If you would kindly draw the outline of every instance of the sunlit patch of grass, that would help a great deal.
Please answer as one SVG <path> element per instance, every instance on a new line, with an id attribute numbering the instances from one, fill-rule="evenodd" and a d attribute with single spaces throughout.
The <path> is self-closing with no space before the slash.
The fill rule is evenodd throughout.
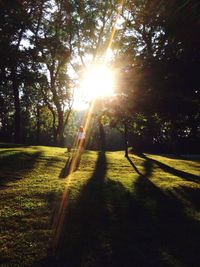
<path id="1" fill-rule="evenodd" d="M 125 157 L 124 158 L 124 153 L 125 152 L 122 151 L 118 152 L 108 152 L 106 153 L 107 159 L 108 168 L 107 177 L 111 180 L 120 182 L 126 189 L 127 190 L 132 191 L 132 185 L 134 181 L 138 176 L 139 175 L 135 172 L 134 172 L 132 167 Z M 133 160 L 134 164 L 137 165 L 139 170 L 143 169 L 142 168 L 141 163 L 144 161 L 137 157 L 134 157 Z"/>
<path id="2" fill-rule="evenodd" d="M 70 197 L 69 201 L 76 201 L 84 185 L 87 183 L 91 176 L 93 172 L 95 167 L 95 163 L 97 159 L 97 152 L 87 151 L 82 155 L 81 160 L 79 167 L 79 169 L 68 176 L 68 178 L 67 187 L 70 192 Z"/>

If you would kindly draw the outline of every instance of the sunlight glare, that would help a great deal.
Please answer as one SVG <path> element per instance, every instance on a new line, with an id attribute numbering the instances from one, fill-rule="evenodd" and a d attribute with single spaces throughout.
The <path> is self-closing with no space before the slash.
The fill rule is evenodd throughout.
<path id="1" fill-rule="evenodd" d="M 114 94 L 114 77 L 113 73 L 110 68 L 107 67 L 103 65 L 98 65 L 100 66 L 95 66 L 88 70 L 85 75 L 81 83 L 81 88 L 84 98 L 88 100 L 93 100 L 97 98 L 106 97 L 110 96 Z"/>

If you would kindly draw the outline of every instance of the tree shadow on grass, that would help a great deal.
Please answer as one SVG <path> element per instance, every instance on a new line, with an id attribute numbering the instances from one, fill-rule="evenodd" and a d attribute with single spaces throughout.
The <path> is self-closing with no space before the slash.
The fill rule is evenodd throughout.
<path id="1" fill-rule="evenodd" d="M 152 266 L 165 266 L 162 260 L 162 258 L 159 252 L 159 239 L 156 226 L 155 214 L 152 214 L 152 211 L 148 209 L 142 204 L 147 202 L 147 196 L 144 192 L 151 186 L 151 182 L 146 178 L 151 176 L 153 168 L 152 163 L 148 161 L 144 161 L 144 175 L 140 174 L 134 184 L 133 192 L 128 191 L 118 182 L 110 180 L 109 183 L 110 192 L 109 193 L 111 204 L 113 207 L 113 221 L 111 230 L 113 254 L 112 256 L 113 264 L 112 266 L 124 266 L 128 267 L 135 266 L 141 267 Z M 138 180 L 142 185 L 142 192 L 138 192 Z M 150 201 L 147 205 L 154 205 Z M 159 194 L 159 190 L 155 189 L 156 193 Z"/>
<path id="2" fill-rule="evenodd" d="M 84 186 L 76 203 L 69 205 L 58 249 L 56 254 L 57 258 L 53 257 L 49 257 L 45 262 L 41 262 L 39 266 L 86 266 L 90 267 L 131 266 L 161 266 L 156 264 L 160 259 L 160 255 L 155 254 L 156 248 L 158 251 L 158 244 L 153 241 L 156 231 L 152 222 L 151 213 L 146 211 L 138 200 L 136 195 L 126 190 L 120 182 L 114 181 L 109 178 L 105 179 L 107 166 L 105 155 L 102 151 L 98 157 L 95 170 L 88 183 Z M 146 174 L 151 174 L 151 166 L 146 163 Z"/>
<path id="3" fill-rule="evenodd" d="M 104 261 L 106 261 L 103 254 L 101 244 L 101 238 L 105 238 L 104 235 L 105 231 L 104 228 L 104 224 L 106 224 L 106 220 L 107 216 L 105 208 L 104 192 L 105 188 L 105 178 L 107 167 L 105 155 L 103 152 L 99 152 L 98 159 L 96 163 L 95 171 L 90 179 L 86 185 L 85 185 L 80 193 L 80 196 L 72 210 L 69 209 L 68 213 L 66 217 L 61 240 L 60 241 L 60 247 L 58 254 L 62 262 L 68 262 L 68 266 L 81 266 L 82 262 L 90 262 L 94 266 L 103 266 Z"/>
<path id="4" fill-rule="evenodd" d="M 104 152 L 100 152 L 98 158 L 95 170 L 92 176 L 82 189 L 79 197 L 76 202 L 70 204 L 67 211 L 58 249 L 55 257 L 50 257 L 37 266 L 72 267 L 81 266 L 94 267 L 106 267 L 110 266 L 121 267 L 159 267 L 180 266 L 197 267 L 200 259 L 198 251 L 200 240 L 200 227 L 199 223 L 185 213 L 185 206 L 175 195 L 173 191 L 163 191 L 156 186 L 150 179 L 153 171 L 154 161 L 145 158 L 143 165 L 144 168 L 143 175 L 139 175 L 133 184 L 133 191 L 125 189 L 122 183 L 113 180 L 106 177 L 107 164 Z"/>
<path id="5" fill-rule="evenodd" d="M 82 266 L 83 261 L 87 266 L 103 266 L 107 258 L 105 258 L 107 251 L 106 247 L 107 233 L 106 229 L 107 221 L 107 211 L 105 208 L 104 192 L 105 188 L 105 178 L 107 167 L 105 152 L 99 152 L 99 153 L 94 172 L 92 176 L 87 183 L 84 185 L 76 202 L 68 206 L 68 209 L 65 214 L 64 224 L 62 230 L 55 257 L 51 255 L 37 266 Z"/>
<path id="6" fill-rule="evenodd" d="M 181 188 L 181 193 L 179 189 L 176 189 L 176 193 L 174 193 L 173 189 L 167 191 L 163 191 L 156 186 L 149 178 L 153 169 L 153 165 L 154 161 L 145 157 L 144 168 L 144 174 L 138 177 L 138 178 L 134 184 L 134 191 L 136 196 L 136 200 L 141 206 L 142 215 L 140 223 L 141 231 L 138 237 L 140 240 L 138 243 L 143 251 L 145 251 L 145 256 L 137 266 L 197 266 L 200 259 L 200 256 L 198 250 L 200 239 L 200 223 L 188 215 L 185 208 L 185 203 L 180 200 L 182 199 L 176 196 L 183 194 L 187 200 L 190 196 L 191 205 L 199 210 L 200 206 L 200 202 L 195 202 L 192 196 L 194 192 L 188 193 L 188 188 Z M 145 242 L 141 242 L 141 238 L 143 236 Z"/>
<path id="7" fill-rule="evenodd" d="M 161 169 L 164 171 L 179 177 L 185 180 L 194 181 L 192 182 L 200 183 L 200 176 L 195 175 L 190 173 L 188 173 L 184 171 L 176 169 L 157 160 L 149 158 L 145 155 L 141 153 L 142 154 L 136 154 L 140 157 L 146 160 L 155 164 Z"/>
<path id="8" fill-rule="evenodd" d="M 148 237 L 145 242 L 145 255 L 150 259 L 149 264 L 143 260 L 142 266 L 160 266 L 197 266 L 200 259 L 198 249 L 200 238 L 200 225 L 194 220 L 188 217 L 184 209 L 184 205 L 173 194 L 169 192 L 165 194 L 160 190 L 150 181 L 145 177 L 139 177 L 136 183 L 135 188 L 137 195 L 137 201 L 142 204 L 143 208 L 149 215 L 143 218 L 144 221 L 140 223 L 143 227 L 142 232 Z"/>
<path id="9" fill-rule="evenodd" d="M 194 209 L 199 210 L 200 208 L 200 189 L 199 187 L 193 188 L 195 187 L 189 187 L 184 185 L 180 185 L 179 187 L 174 189 L 174 193 L 177 194 L 178 194 L 184 199 L 186 199 L 190 204 L 191 202 Z"/>
<path id="10" fill-rule="evenodd" d="M 20 152 L 13 150 L 9 150 L 7 156 L 6 154 L 2 157 L 0 159 L 0 188 L 2 189 L 8 182 L 17 180 L 21 179 L 33 168 L 36 161 L 41 155 L 42 153 L 41 151 L 37 151 L 33 153 Z"/>
<path id="11" fill-rule="evenodd" d="M 82 153 L 79 153 L 77 152 L 69 156 L 65 164 L 65 165 L 62 169 L 59 175 L 59 178 L 65 178 L 71 173 L 72 173 L 77 170 L 80 164 L 81 160 Z"/>
<path id="12" fill-rule="evenodd" d="M 126 157 L 129 162 L 136 172 L 140 175 L 141 175 L 141 174 L 137 168 L 136 166 L 128 155 Z"/>
<path id="13" fill-rule="evenodd" d="M 72 158 L 70 157 L 69 156 L 65 164 L 65 165 L 62 169 L 59 175 L 59 178 L 65 178 L 69 175 L 70 171 L 70 167 L 72 163 Z"/>

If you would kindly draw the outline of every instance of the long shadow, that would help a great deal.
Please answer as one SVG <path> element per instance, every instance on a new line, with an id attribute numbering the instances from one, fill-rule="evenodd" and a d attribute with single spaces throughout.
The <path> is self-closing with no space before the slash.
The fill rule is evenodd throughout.
<path id="1" fill-rule="evenodd" d="M 198 211 L 200 207 L 200 189 L 199 187 L 195 188 L 191 187 L 188 187 L 184 185 L 182 185 L 177 188 L 174 189 L 174 193 L 179 195 L 184 199 L 185 199 L 191 203 L 193 208 Z"/>
<path id="2" fill-rule="evenodd" d="M 101 239 L 104 234 L 107 223 L 107 212 L 105 208 L 104 192 L 105 188 L 105 177 L 107 169 L 106 157 L 104 152 L 99 152 L 99 153 L 94 172 L 88 182 L 83 187 L 76 202 L 68 206 L 64 221 L 64 225 L 60 236 L 59 245 L 56 252 L 56 256 L 54 256 L 50 253 L 49 257 L 36 266 L 81 266 L 82 262 L 96 261 L 92 266 L 103 266 L 104 261 L 106 261 L 102 254 Z"/>
<path id="3" fill-rule="evenodd" d="M 102 151 L 98 157 L 95 170 L 90 179 L 80 192 L 80 196 L 76 202 L 70 204 L 65 216 L 65 221 L 57 253 L 57 258 L 49 256 L 49 258 L 42 262 L 37 266 L 54 266 L 65 267 L 70 266 L 106 267 L 110 266 L 121 267 L 130 267 L 134 266 L 139 267 L 161 267 L 178 266 L 197 267 L 200 260 L 200 255 L 198 251 L 200 239 L 200 224 L 185 213 L 185 206 L 175 195 L 173 191 L 164 192 L 157 187 L 150 179 L 153 170 L 154 162 L 146 157 L 143 164 L 144 169 L 143 174 L 138 176 L 134 182 L 132 191 L 126 190 L 122 184 L 106 177 L 107 165 L 105 155 Z M 190 193 L 182 188 L 185 193 L 185 198 Z M 196 201 L 196 206 L 200 209 L 200 203 Z"/>
<path id="4" fill-rule="evenodd" d="M 127 214 L 119 214 L 117 218 L 129 218 L 125 223 L 124 231 L 120 230 L 121 240 L 125 237 L 130 236 L 129 240 L 123 241 L 121 245 L 118 241 L 115 258 L 116 262 L 114 266 L 189 266 L 197 266 L 200 259 L 198 250 L 200 239 L 200 223 L 196 220 L 187 214 L 185 207 L 185 202 L 180 201 L 182 197 L 191 203 L 192 207 L 198 211 L 200 208 L 200 202 L 199 200 L 200 190 L 186 187 L 181 187 L 175 190 L 161 191 L 150 179 L 154 165 L 159 163 L 155 160 L 150 159 L 142 154 L 140 156 L 145 159 L 143 165 L 144 169 L 143 174 L 138 176 L 137 180 L 133 184 L 133 195 L 130 199 L 129 209 L 127 207 Z M 177 174 L 186 179 L 185 173 L 181 171 Z M 172 167 L 169 172 L 178 173 Z M 159 166 L 165 167 L 165 163 Z M 127 222 L 131 222 L 132 227 Z M 123 225 L 122 221 L 119 225 Z M 117 239 L 114 243 L 117 244 Z M 193 176 L 189 178 L 195 178 Z M 130 212 L 132 212 L 132 217 Z"/>
<path id="5" fill-rule="evenodd" d="M 157 232 L 157 225 L 155 222 L 156 213 L 151 210 L 151 205 L 155 205 L 155 203 L 150 202 L 147 194 L 148 190 L 153 190 L 153 193 L 161 197 L 162 194 L 156 189 L 148 178 L 151 176 L 153 169 L 153 163 L 145 160 L 143 164 L 144 168 L 143 174 L 139 173 L 138 179 L 134 184 L 133 193 L 126 191 L 122 185 L 113 181 L 109 181 L 111 203 L 113 203 L 114 222 L 113 223 L 112 233 L 113 261 L 113 266 L 123 266 L 130 267 L 134 266 L 143 267 L 150 266 L 154 267 L 159 266 L 164 266 L 159 250 L 160 243 L 158 242 L 160 239 Z M 138 191 L 138 182 L 142 189 L 143 190 Z"/>
<path id="6" fill-rule="evenodd" d="M 181 193 L 177 190 L 175 195 L 173 191 L 161 191 L 149 178 L 149 170 L 146 169 L 143 176 L 139 176 L 137 180 L 134 184 L 134 189 L 138 203 L 142 204 L 143 217 L 143 222 L 141 221 L 142 232 L 145 233 L 145 241 L 146 251 L 145 255 L 147 258 L 142 260 L 138 266 L 197 266 L 200 259 L 200 256 L 198 250 L 200 239 L 200 223 L 187 215 L 185 211 L 185 205 L 176 195 Z M 188 198 L 188 192 L 185 188 L 181 188 L 182 194 Z M 150 162 L 149 164 L 156 163 L 145 156 L 145 160 Z M 200 207 L 200 201 L 194 203 L 199 210 Z M 191 201 L 193 205 L 192 193 L 190 191 Z M 150 259 L 149 264 L 147 261 L 148 257 Z M 139 245 L 143 244 L 140 240 Z M 137 237 L 141 238 L 141 235 Z"/>
<path id="7" fill-rule="evenodd" d="M 66 161 L 65 165 L 62 169 L 59 175 L 59 178 L 65 178 L 69 175 L 70 171 L 70 168 L 72 164 L 73 159 L 71 158 L 73 157 L 68 157 L 67 161 Z"/>
<path id="8" fill-rule="evenodd" d="M 140 176 L 141 174 L 137 168 L 136 166 L 128 155 L 126 157 L 129 162 L 135 171 L 136 171 Z"/>
<path id="9" fill-rule="evenodd" d="M 75 153 L 69 156 L 66 162 L 64 167 L 62 169 L 59 175 L 59 178 L 65 178 L 71 173 L 72 173 L 77 170 L 80 164 L 81 160 L 82 153 L 77 153 L 79 152 Z"/>
<path id="10" fill-rule="evenodd" d="M 41 151 L 37 151 L 33 153 L 21 152 L 14 151 L 14 153 L 10 155 L 8 150 L 8 155 L 4 155 L 4 156 L 0 158 L 0 186 L 5 186 L 8 182 L 18 180 L 23 178 L 33 167 L 37 159 L 41 156 L 42 152 Z"/>
<path id="11" fill-rule="evenodd" d="M 153 240 L 155 231 L 150 217 L 150 213 L 146 212 L 137 197 L 126 190 L 121 183 L 109 179 L 105 179 L 107 167 L 106 159 L 104 153 L 100 151 L 95 170 L 92 176 L 80 193 L 80 197 L 74 205 L 69 206 L 65 219 L 65 222 L 61 236 L 60 245 L 57 252 L 57 258 L 49 256 L 49 258 L 42 262 L 37 266 L 92 266 L 98 267 L 123 266 L 157 266 L 153 264 L 158 260 L 155 255 L 151 256 L 150 253 L 156 249 L 151 246 L 155 244 L 152 240 L 149 244 L 148 239 Z M 145 175 L 151 175 L 152 168 L 151 164 L 145 162 Z M 152 264 L 149 263 L 151 258 L 155 259 Z M 143 256 L 148 252 L 148 258 Z"/>
<path id="12" fill-rule="evenodd" d="M 100 260 L 104 261 L 106 259 L 101 259 L 101 255 L 98 255 L 99 249 L 99 239 L 101 235 L 101 232 L 103 232 L 102 227 L 104 225 L 107 215 L 104 207 L 105 203 L 104 198 L 105 178 L 107 167 L 106 158 L 104 152 L 99 152 L 99 153 L 94 172 L 92 176 L 88 182 L 81 191 L 80 196 L 75 206 L 72 214 L 70 210 L 66 217 L 65 224 L 62 235 L 62 239 L 60 242 L 61 246 L 60 247 L 59 255 L 63 262 L 68 262 L 70 266 L 81 266 L 82 261 L 87 261 L 87 259 L 83 260 L 84 257 L 88 257 L 88 260 L 94 254 L 96 258 L 94 266 L 103 266 L 97 261 Z M 89 249 L 92 248 L 92 251 Z"/>
<path id="13" fill-rule="evenodd" d="M 157 264 L 161 262 L 161 257 L 158 251 L 160 243 L 154 240 L 156 234 L 157 234 L 154 221 L 154 215 L 151 219 L 151 212 L 143 207 L 143 201 L 139 200 L 137 194 L 132 194 L 126 190 L 121 183 L 108 179 L 105 180 L 107 165 L 105 155 L 102 151 L 99 155 L 94 173 L 89 181 L 82 190 L 79 198 L 75 205 L 70 207 L 66 215 L 64 228 L 61 235 L 60 246 L 58 252 L 58 258 L 49 260 L 53 266 L 96 266 L 94 267 L 123 266 L 162 266 Z M 143 175 L 151 175 L 152 169 L 152 164 L 145 161 L 144 164 L 145 171 Z M 146 185 L 146 180 L 142 181 L 145 177 L 140 175 L 139 181 L 143 183 L 143 187 L 147 189 L 150 184 Z M 49 267 L 50 262 L 46 263 Z"/>
<path id="14" fill-rule="evenodd" d="M 142 158 L 147 160 L 150 161 L 155 164 L 160 168 L 166 172 L 170 173 L 183 179 L 193 181 L 199 183 L 200 183 L 200 176 L 195 175 L 190 173 L 188 173 L 184 171 L 176 169 L 157 160 L 148 158 L 146 155 L 142 154 L 136 154 Z"/>

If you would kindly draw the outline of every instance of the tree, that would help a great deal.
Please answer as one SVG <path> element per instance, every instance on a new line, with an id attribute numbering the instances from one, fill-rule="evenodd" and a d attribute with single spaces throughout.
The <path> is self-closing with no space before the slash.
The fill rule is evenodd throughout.
<path id="1" fill-rule="evenodd" d="M 43 5 L 43 12 L 40 13 L 39 19 L 35 29 L 33 31 L 35 34 L 32 39 L 35 46 L 34 55 L 38 63 L 38 69 L 40 73 L 45 71 L 46 79 L 46 84 L 42 83 L 39 88 L 42 92 L 44 100 L 52 114 L 53 119 L 54 139 L 54 143 L 61 146 L 63 142 L 63 133 L 70 115 L 72 107 L 73 96 L 72 83 L 67 73 L 68 71 L 68 65 L 71 54 L 71 48 L 72 32 L 70 27 L 69 15 L 69 11 L 68 11 L 64 1 L 59 1 L 51 2 L 49 1 L 47 6 Z"/>
<path id="2" fill-rule="evenodd" d="M 200 83 L 197 73 L 197 67 L 199 60 L 199 42 L 196 41 L 196 35 L 199 31 L 198 17 L 197 13 L 200 7 L 198 1 L 177 1 L 162 3 L 159 4 L 158 1 L 129 1 L 123 14 L 124 22 L 127 26 L 125 31 L 123 30 L 123 38 L 116 38 L 116 49 L 118 52 L 117 66 L 122 68 L 125 63 L 128 67 L 125 70 L 121 85 L 120 94 L 126 96 L 126 111 L 136 117 L 140 114 L 147 119 L 148 136 L 151 136 L 151 143 L 156 142 L 158 138 L 154 129 L 156 125 L 155 117 L 158 116 L 162 122 L 171 125 L 171 140 L 182 138 L 185 131 L 185 138 L 192 130 L 188 123 L 188 117 L 195 123 L 196 135 L 199 123 L 198 119 L 199 101 L 197 100 L 198 88 Z M 191 38 L 187 38 L 186 31 Z M 159 127 L 162 128 L 162 123 Z"/>

